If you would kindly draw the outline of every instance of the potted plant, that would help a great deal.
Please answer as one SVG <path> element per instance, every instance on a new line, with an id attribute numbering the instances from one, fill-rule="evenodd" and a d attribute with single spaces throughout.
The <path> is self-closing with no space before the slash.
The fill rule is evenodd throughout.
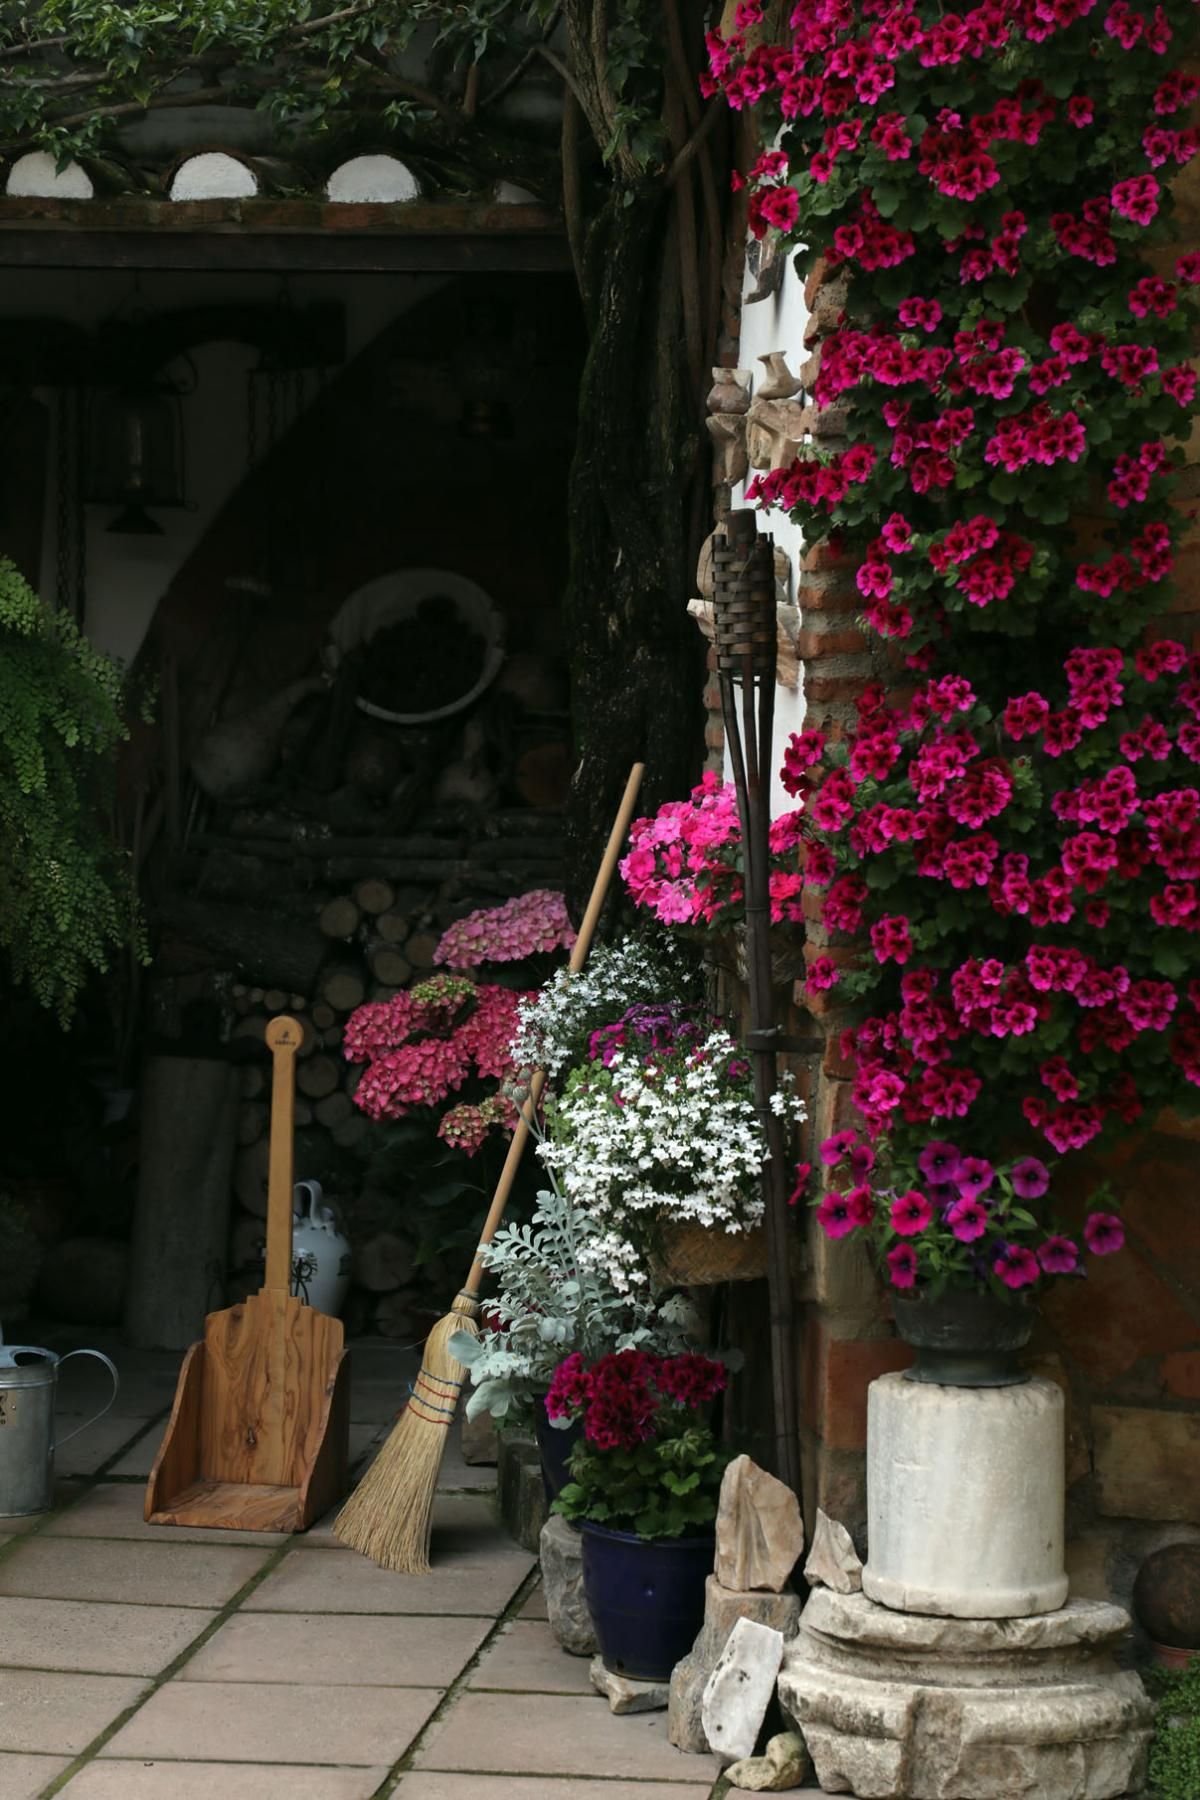
<path id="1" fill-rule="evenodd" d="M 1110 1211 L 1092 1210 L 1078 1236 L 1060 1226 L 1054 1215 L 1051 1169 L 1031 1154 L 994 1162 L 947 1141 L 932 1138 L 919 1148 L 903 1149 L 883 1138 L 873 1145 L 846 1129 L 820 1144 L 820 1161 L 830 1172 L 831 1187 L 814 1199 L 817 1223 L 832 1240 L 862 1234 L 889 1288 L 898 1334 L 918 1352 L 908 1379 L 974 1387 L 1011 1385 L 1026 1379 L 1015 1356 L 1032 1335 L 1034 1297 L 1049 1281 L 1083 1274 L 1085 1252 L 1106 1256 L 1124 1245 L 1122 1222 Z"/>
<path id="2" fill-rule="evenodd" d="M 579 1354 L 589 1363 L 612 1351 L 649 1350 L 668 1353 L 682 1349 L 693 1319 L 691 1306 L 679 1295 L 660 1301 L 648 1286 L 618 1294 L 602 1266 L 582 1261 L 580 1250 L 596 1236 L 597 1226 L 552 1186 L 538 1194 L 531 1223 L 501 1226 L 487 1248 L 483 1261 L 498 1291 L 487 1304 L 479 1336 L 460 1331 L 450 1340 L 450 1351 L 468 1368 L 473 1389 L 467 1401 L 468 1419 L 486 1411 L 499 1421 L 524 1412 L 531 1415 L 542 1458 L 543 1478 L 548 1502 L 556 1497 L 566 1480 L 566 1462 L 580 1429 L 564 1416 L 549 1420 L 545 1404 L 556 1369 L 567 1354 Z"/>
<path id="3" fill-rule="evenodd" d="M 714 1254 L 706 1258 L 706 1280 L 765 1272 L 761 1230 L 747 1259 L 747 1239 L 761 1224 L 763 1209 L 760 1176 L 767 1145 L 755 1107 L 749 1062 L 726 1030 L 694 1009 L 671 1005 L 631 1008 L 591 1034 L 587 1061 L 571 1070 L 547 1112 L 548 1132 L 539 1152 L 574 1206 L 590 1214 L 598 1229 L 579 1252 L 584 1263 L 607 1268 L 616 1291 L 628 1293 L 647 1281 L 647 1260 L 655 1259 L 665 1280 L 697 1280 L 695 1267 L 677 1276 L 671 1261 L 672 1238 L 699 1227 Z M 789 1121 L 803 1120 L 804 1107 L 788 1084 L 776 1098 Z"/>
<path id="4" fill-rule="evenodd" d="M 553 1509 L 581 1527 L 584 1592 L 605 1667 L 640 1680 L 665 1680 L 691 1645 L 703 1619 L 705 1582 L 714 1562 L 715 1523 L 721 1479 L 728 1457 L 718 1446 L 702 1411 L 726 1385 L 725 1366 L 697 1353 L 663 1357 L 626 1349 L 589 1365 L 579 1353 L 564 1360 L 556 1370 L 546 1408 L 551 1418 L 581 1423 L 583 1436 L 570 1457 L 570 1478 Z"/>

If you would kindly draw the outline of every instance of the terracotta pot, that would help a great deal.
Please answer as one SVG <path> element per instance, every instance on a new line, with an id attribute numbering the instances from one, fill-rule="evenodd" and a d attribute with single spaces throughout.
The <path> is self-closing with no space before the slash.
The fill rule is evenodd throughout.
<path id="1" fill-rule="evenodd" d="M 949 1290 L 936 1297 L 917 1289 L 912 1295 L 892 1294 L 893 1310 L 898 1334 L 917 1351 L 916 1363 L 904 1374 L 911 1381 L 966 1387 L 996 1387 L 1020 1384 L 1030 1379 L 1017 1360 L 1017 1352 L 1029 1342 L 1035 1318 L 1033 1307 L 1020 1301 L 1003 1302 L 990 1293 Z"/>

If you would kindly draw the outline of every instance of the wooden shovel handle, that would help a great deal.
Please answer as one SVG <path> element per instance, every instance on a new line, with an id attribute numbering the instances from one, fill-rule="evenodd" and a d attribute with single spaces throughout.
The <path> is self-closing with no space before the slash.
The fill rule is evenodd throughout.
<path id="1" fill-rule="evenodd" d="M 585 962 L 633 814 L 645 767 L 641 762 L 632 767 L 569 961 L 570 974 L 577 974 Z M 483 1272 L 482 1253 L 500 1225 L 537 1109 L 546 1078 L 543 1071 L 537 1069 L 532 1076 L 529 1093 L 511 1141 L 479 1242 L 479 1246 L 463 1291 L 466 1295 L 477 1296 Z"/>
<path id="2" fill-rule="evenodd" d="M 269 1159 L 268 1201 L 264 1290 L 275 1290 L 287 1294 L 291 1292 L 294 1155 L 294 1065 L 304 1035 L 299 1021 L 281 1014 L 269 1022 L 264 1038 L 273 1055 L 273 1072 Z"/>

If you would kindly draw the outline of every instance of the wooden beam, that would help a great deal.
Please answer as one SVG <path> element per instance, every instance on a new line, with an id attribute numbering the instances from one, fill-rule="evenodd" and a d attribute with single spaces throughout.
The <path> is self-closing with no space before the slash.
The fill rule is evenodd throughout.
<path id="1" fill-rule="evenodd" d="M 396 204 L 339 204 L 317 199 L 173 202 L 126 196 L 88 201 L 63 201 L 50 198 L 0 199 L 0 267 L 119 268 L 133 269 L 390 272 L 532 271 L 565 269 L 571 266 L 560 218 L 544 206 L 415 201 Z"/>

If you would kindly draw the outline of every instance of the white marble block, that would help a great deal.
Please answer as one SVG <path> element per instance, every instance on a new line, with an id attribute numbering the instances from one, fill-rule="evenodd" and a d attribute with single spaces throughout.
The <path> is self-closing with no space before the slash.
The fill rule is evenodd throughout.
<path id="1" fill-rule="evenodd" d="M 1040 1377 L 1011 1387 L 976 1389 L 910 1382 L 897 1373 L 875 1379 L 869 1390 L 867 1467 L 869 1554 L 862 1578 L 863 1592 L 871 1600 L 900 1611 L 973 1619 L 1022 1617 L 1054 1611 L 1065 1602 L 1068 1584 L 1064 1566 L 1065 1457 L 1065 1401 L 1058 1384 Z"/>
<path id="2" fill-rule="evenodd" d="M 725 1764 L 751 1757 L 773 1696 L 786 1642 L 782 1633 L 746 1617 L 736 1622 L 724 1650 L 705 1687 L 702 1703 L 702 1723 L 709 1746 Z"/>

